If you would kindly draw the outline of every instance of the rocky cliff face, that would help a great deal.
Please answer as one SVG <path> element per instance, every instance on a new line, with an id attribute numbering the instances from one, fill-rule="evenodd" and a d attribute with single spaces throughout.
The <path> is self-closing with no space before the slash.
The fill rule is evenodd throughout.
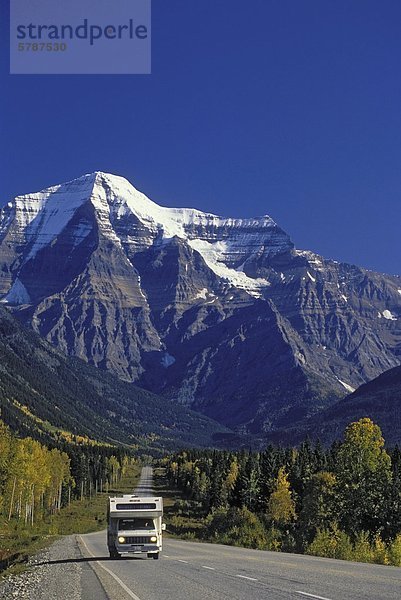
<path id="1" fill-rule="evenodd" d="M 19 197 L 5 207 L 0 213 L 0 297 L 14 309 L 19 318 L 69 355 L 75 355 L 171 399 L 201 411 L 227 425 L 256 432 L 274 430 L 320 410 L 368 380 L 401 363 L 401 278 L 373 273 L 355 266 L 329 261 L 311 252 L 296 250 L 287 234 L 268 216 L 252 219 L 228 219 L 190 209 L 171 209 L 158 206 L 122 178 L 102 173 L 95 173 L 35 194 Z"/>

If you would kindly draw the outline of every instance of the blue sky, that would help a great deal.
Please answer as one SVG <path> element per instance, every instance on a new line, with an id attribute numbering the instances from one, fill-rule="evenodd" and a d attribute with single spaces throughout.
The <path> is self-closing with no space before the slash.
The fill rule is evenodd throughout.
<path id="1" fill-rule="evenodd" d="M 152 76 L 8 76 L 7 20 L 6 1 L 2 0 L 0 78 L 0 204 L 18 194 L 30 192 L 98 169 L 124 175 L 156 202 L 169 206 L 193 206 L 206 211 L 235 216 L 271 215 L 291 236 L 298 247 L 311 249 L 327 256 L 385 272 L 401 274 L 400 252 L 401 192 L 401 3 L 397 0 L 211 0 L 152 0 Z"/>

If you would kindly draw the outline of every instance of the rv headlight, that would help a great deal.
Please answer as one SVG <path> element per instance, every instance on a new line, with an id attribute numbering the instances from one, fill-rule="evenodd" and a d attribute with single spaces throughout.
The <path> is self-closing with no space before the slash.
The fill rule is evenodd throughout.
<path id="1" fill-rule="evenodd" d="M 150 541 L 153 542 L 157 542 L 157 538 L 156 536 L 152 536 L 151 538 L 150 536 Z"/>
<path id="2" fill-rule="evenodd" d="M 126 541 L 124 536 L 119 536 L 118 538 L 118 542 L 122 544 L 126 542 L 124 541 Z"/>

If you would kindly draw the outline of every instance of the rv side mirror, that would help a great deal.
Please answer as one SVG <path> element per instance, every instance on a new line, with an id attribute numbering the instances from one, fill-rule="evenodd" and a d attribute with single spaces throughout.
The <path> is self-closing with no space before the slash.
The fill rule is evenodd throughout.
<path id="1" fill-rule="evenodd" d="M 162 531 L 165 531 L 166 529 L 166 525 L 164 522 L 161 526 Z"/>

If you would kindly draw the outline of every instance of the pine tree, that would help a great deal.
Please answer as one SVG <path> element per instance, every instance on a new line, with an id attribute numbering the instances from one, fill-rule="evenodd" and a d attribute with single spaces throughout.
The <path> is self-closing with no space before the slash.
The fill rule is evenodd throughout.
<path id="1" fill-rule="evenodd" d="M 302 549 L 314 539 L 318 530 L 327 530 L 331 524 L 337 520 L 335 505 L 335 491 L 336 479 L 334 474 L 327 472 L 320 472 L 313 475 L 306 485 L 302 503 L 302 508 L 299 517 L 299 537 L 300 549 Z"/>

